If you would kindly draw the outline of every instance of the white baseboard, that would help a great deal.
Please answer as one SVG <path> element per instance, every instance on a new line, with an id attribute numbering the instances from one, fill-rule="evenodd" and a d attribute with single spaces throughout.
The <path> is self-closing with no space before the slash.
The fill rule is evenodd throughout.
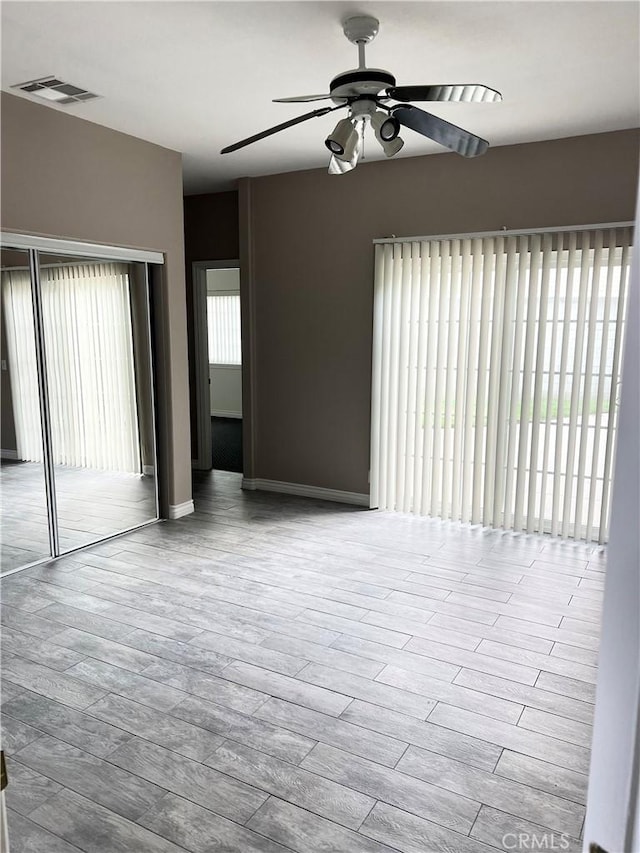
<path id="1" fill-rule="evenodd" d="M 19 460 L 20 458 L 17 451 L 18 450 L 2 449 L 0 451 L 0 458 L 10 460 Z"/>
<path id="2" fill-rule="evenodd" d="M 217 410 L 211 410 L 211 417 L 222 417 L 231 418 L 242 419 L 242 413 L 235 411 Z"/>
<path id="3" fill-rule="evenodd" d="M 180 504 L 174 505 L 169 505 L 169 519 L 177 519 L 190 514 L 195 511 L 193 499 Z"/>
<path id="4" fill-rule="evenodd" d="M 299 484 L 257 478 L 253 479 L 242 478 L 242 488 L 248 490 L 259 490 L 287 494 L 361 506 L 369 508 L 370 498 L 368 494 L 350 492 Z"/>

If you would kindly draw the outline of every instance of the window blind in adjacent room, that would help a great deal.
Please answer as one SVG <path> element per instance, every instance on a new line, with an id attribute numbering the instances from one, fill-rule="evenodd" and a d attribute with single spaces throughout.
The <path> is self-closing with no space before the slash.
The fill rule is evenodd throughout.
<path id="1" fill-rule="evenodd" d="M 375 279 L 371 458 L 371 506 L 513 530 L 549 533 L 566 538 L 606 541 L 607 536 L 631 236 L 628 227 L 592 230 L 421 240 L 380 244 L 375 246 Z"/>
<path id="2" fill-rule="evenodd" d="M 207 296 L 208 341 L 209 363 L 214 364 L 241 365 L 241 310 L 239 294 L 216 294 Z"/>

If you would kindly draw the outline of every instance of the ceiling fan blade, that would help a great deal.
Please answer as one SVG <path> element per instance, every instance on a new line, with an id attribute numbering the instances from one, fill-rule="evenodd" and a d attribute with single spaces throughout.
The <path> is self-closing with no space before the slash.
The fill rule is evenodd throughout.
<path id="1" fill-rule="evenodd" d="M 387 88 L 386 92 L 387 96 L 396 100 L 405 101 L 457 102 L 490 103 L 502 101 L 502 95 L 497 91 L 481 84 L 468 84 L 448 85 L 403 86 Z"/>
<path id="2" fill-rule="evenodd" d="M 220 153 L 224 154 L 232 152 L 290 127 L 303 122 L 311 118 L 321 116 L 337 109 L 341 109 L 342 105 L 331 107 L 324 107 L 296 117 L 238 142 L 222 149 Z"/>
<path id="3" fill-rule="evenodd" d="M 323 94 L 321 95 L 316 95 L 296 96 L 283 98 L 273 99 L 273 103 L 287 103 L 308 102 L 322 100 L 331 98 L 331 94 Z"/>
<path id="4" fill-rule="evenodd" d="M 483 154 L 490 145 L 487 141 L 464 130 L 442 119 L 415 107 L 405 104 L 392 109 L 393 114 L 401 124 L 425 136 L 459 154 L 466 157 L 473 157 Z"/>

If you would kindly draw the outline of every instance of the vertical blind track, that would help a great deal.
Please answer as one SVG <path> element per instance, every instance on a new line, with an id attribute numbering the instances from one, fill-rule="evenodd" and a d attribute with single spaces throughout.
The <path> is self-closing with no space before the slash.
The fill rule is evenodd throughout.
<path id="1" fill-rule="evenodd" d="M 374 245 L 413 243 L 418 243 L 430 241 L 440 241 L 458 239 L 478 239 L 492 237 L 523 236 L 537 234 L 552 234 L 574 232 L 614 229 L 633 228 L 635 222 L 629 221 L 610 223 L 591 224 L 571 227 L 563 226 L 534 229 L 511 229 L 504 227 L 499 230 L 481 232 L 401 237 L 377 238 L 372 241 Z"/>

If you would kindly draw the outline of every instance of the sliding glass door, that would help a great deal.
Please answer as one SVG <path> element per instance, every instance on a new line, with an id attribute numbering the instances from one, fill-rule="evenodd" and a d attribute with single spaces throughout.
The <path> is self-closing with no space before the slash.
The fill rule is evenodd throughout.
<path id="1" fill-rule="evenodd" d="M 39 510 L 46 545 L 24 555 L 14 545 L 23 538 L 21 529 L 11 529 L 12 510 L 4 501 L 2 526 L 4 536 L 3 572 L 53 553 L 54 557 L 158 518 L 156 478 L 155 434 L 147 264 L 31 251 L 31 266 L 20 265 L 2 271 L 4 314 L 16 436 L 16 468 L 11 479 L 8 466 L 2 466 L 2 486 L 5 496 L 13 488 L 12 506 L 45 502 Z M 40 472 L 39 489 L 35 488 L 36 471 Z M 48 487 L 48 512 L 43 483 Z M 40 410 L 33 416 L 34 401 Z"/>
<path id="2" fill-rule="evenodd" d="M 536 233 L 454 236 L 376 245 L 376 262 L 372 402 L 372 506 L 493 527 L 603 543 L 607 541 L 623 342 L 632 240 L 631 228 L 615 226 L 608 228 L 558 230 Z"/>

